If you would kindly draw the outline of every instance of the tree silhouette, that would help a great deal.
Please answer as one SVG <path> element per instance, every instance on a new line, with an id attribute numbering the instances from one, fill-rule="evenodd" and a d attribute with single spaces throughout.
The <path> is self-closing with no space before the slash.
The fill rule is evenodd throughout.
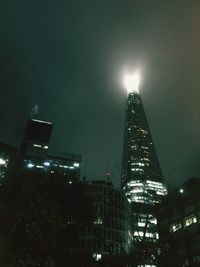
<path id="1" fill-rule="evenodd" d="M 84 194 L 85 186 L 83 183 L 78 183 L 70 184 L 66 182 L 65 177 L 54 175 L 49 175 L 39 172 L 18 172 L 7 177 L 6 181 L 2 186 L 0 190 L 0 200 L 1 204 L 0 209 L 0 247 L 2 247 L 0 258 L 1 266 L 25 266 L 29 267 L 42 266 L 57 266 L 61 267 L 70 264 L 70 266 L 80 266 L 80 262 L 82 258 L 90 260 L 88 256 L 78 249 L 79 245 L 80 230 L 83 224 L 87 225 L 91 223 L 93 219 L 93 212 L 91 202 Z M 76 257 L 78 253 L 81 257 Z"/>

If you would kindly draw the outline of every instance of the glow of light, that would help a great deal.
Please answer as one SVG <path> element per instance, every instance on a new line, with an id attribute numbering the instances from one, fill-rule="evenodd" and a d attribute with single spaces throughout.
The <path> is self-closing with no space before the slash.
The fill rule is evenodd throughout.
<path id="1" fill-rule="evenodd" d="M 0 158 L 0 165 L 5 165 L 6 161 L 4 159 Z"/>
<path id="2" fill-rule="evenodd" d="M 44 166 L 50 166 L 50 162 L 44 162 Z"/>
<path id="3" fill-rule="evenodd" d="M 75 162 L 73 165 L 75 166 L 73 167 L 79 167 L 80 165 L 80 164 Z"/>
<path id="4" fill-rule="evenodd" d="M 44 167 L 40 165 L 36 165 L 36 168 L 43 169 Z"/>
<path id="5" fill-rule="evenodd" d="M 41 147 L 41 145 L 37 144 L 32 145 L 35 147 Z"/>
<path id="6" fill-rule="evenodd" d="M 34 166 L 34 164 L 30 163 L 28 163 L 27 166 L 29 168 L 33 168 Z"/>
<path id="7" fill-rule="evenodd" d="M 144 222 L 138 222 L 138 226 L 143 227 L 147 224 Z"/>
<path id="8" fill-rule="evenodd" d="M 48 124 L 52 125 L 52 123 L 45 121 L 34 119 L 31 120 L 37 122 L 41 123 Z"/>
<path id="9" fill-rule="evenodd" d="M 139 76 L 136 72 L 135 74 L 126 74 L 124 81 L 125 86 L 127 90 L 128 95 L 130 93 L 135 93 L 139 94 L 139 80 L 140 82 Z"/>
<path id="10" fill-rule="evenodd" d="M 93 253 L 93 255 L 92 255 L 95 260 L 98 261 L 102 259 L 102 255 L 99 253 Z"/>

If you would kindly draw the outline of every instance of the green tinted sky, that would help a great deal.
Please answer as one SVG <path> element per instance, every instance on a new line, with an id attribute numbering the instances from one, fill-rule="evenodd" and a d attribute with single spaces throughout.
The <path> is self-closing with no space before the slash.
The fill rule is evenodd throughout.
<path id="1" fill-rule="evenodd" d="M 0 65 L 1 69 L 0 82 L 1 97 L 0 114 L 1 129 L 0 134 L 0 141 L 18 145 L 20 144 L 25 124 L 28 117 L 30 108 L 36 104 L 40 107 L 39 118 L 55 122 L 52 140 L 52 149 L 75 153 L 81 153 L 83 157 L 83 175 L 93 178 L 104 178 L 107 168 L 113 173 L 114 181 L 119 181 L 119 171 L 121 164 L 123 129 L 126 96 L 121 82 L 124 70 L 139 69 L 142 76 L 141 93 L 163 172 L 167 180 L 171 183 L 179 183 L 192 176 L 200 176 L 199 158 L 200 152 L 200 107 L 199 103 L 200 93 L 200 28 L 200 1 L 171 1 L 137 0 L 67 1 L 60 0 L 56 1 L 39 0 L 29 1 L 11 1 L 1 1 L 0 8 Z"/>

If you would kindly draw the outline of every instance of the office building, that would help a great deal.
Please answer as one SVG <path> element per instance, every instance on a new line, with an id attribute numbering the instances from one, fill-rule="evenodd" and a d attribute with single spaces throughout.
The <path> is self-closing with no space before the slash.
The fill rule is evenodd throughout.
<path id="1" fill-rule="evenodd" d="M 80 241 L 80 245 L 81 249 L 86 249 L 90 251 L 95 259 L 98 260 L 107 255 L 113 255 L 124 254 L 128 252 L 130 243 L 130 239 L 128 235 L 129 225 L 129 204 L 125 197 L 123 192 L 119 189 L 114 188 L 111 182 L 101 181 L 94 181 L 87 184 L 86 191 L 86 195 L 92 200 L 94 212 L 94 220 L 92 225 L 83 229 L 82 230 Z"/>
<path id="2" fill-rule="evenodd" d="M 43 164 L 46 171 L 50 173 L 59 175 L 63 175 L 65 176 L 67 181 L 70 183 L 77 181 L 80 179 L 81 161 L 81 155 L 71 154 L 59 152 L 55 152 L 50 155 L 49 154 Z"/>
<path id="3" fill-rule="evenodd" d="M 161 255 L 160 266 L 172 267 L 179 266 L 200 266 L 200 178 L 191 178 L 185 183 L 168 194 L 162 201 L 159 207 L 158 214 L 158 228 L 160 237 Z"/>
<path id="4" fill-rule="evenodd" d="M 157 226 L 156 228 L 157 221 L 155 214 L 155 204 L 160 202 L 161 199 L 167 192 L 166 188 L 163 183 L 163 178 L 151 134 L 138 88 L 139 81 L 137 75 L 126 77 L 126 85 L 128 94 L 126 108 L 126 113 L 124 135 L 124 142 L 122 163 L 121 186 L 128 200 L 131 204 L 131 232 L 133 243 L 133 249 L 137 246 L 137 242 L 154 242 L 158 239 Z M 149 258 L 148 266 L 155 266 L 152 262 L 154 261 Z M 140 266 L 145 266 L 142 262 Z"/>

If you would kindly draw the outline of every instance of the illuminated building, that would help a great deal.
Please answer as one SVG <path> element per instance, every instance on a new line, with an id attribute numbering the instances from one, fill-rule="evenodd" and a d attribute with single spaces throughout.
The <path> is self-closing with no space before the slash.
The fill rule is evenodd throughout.
<path id="1" fill-rule="evenodd" d="M 15 157 L 17 152 L 17 148 L 13 147 L 13 146 L 1 143 L 0 144 L 0 184 L 1 184 L 5 176 L 6 172 L 10 166 L 11 162 L 14 158 Z"/>
<path id="2" fill-rule="evenodd" d="M 78 181 L 80 177 L 81 159 L 81 155 L 71 154 L 58 152 L 56 153 L 51 154 L 53 155 L 48 155 L 44 163 L 43 164 L 46 171 L 53 174 L 60 175 L 64 175 L 69 183 L 71 183 L 74 181 Z"/>
<path id="3" fill-rule="evenodd" d="M 169 267 L 167 266 L 199 266 L 200 262 L 200 192 L 200 178 L 192 178 L 182 185 L 171 192 L 164 198 L 159 206 L 158 215 L 158 227 L 160 238 L 160 242 L 162 250 L 161 260 L 165 262 L 161 266 Z M 178 265 L 181 263 L 183 265 Z"/>
<path id="4" fill-rule="evenodd" d="M 63 153 L 61 152 L 55 152 L 50 155 L 48 154 L 51 134 L 52 130 L 53 124 L 49 122 L 33 119 L 28 121 L 27 125 L 25 130 L 24 137 L 20 150 L 20 157 L 22 161 L 23 168 L 30 171 L 38 171 L 45 172 L 49 174 L 53 174 L 58 176 L 60 175 L 64 175 L 69 183 L 79 180 L 80 176 L 81 155 Z"/>
<path id="5" fill-rule="evenodd" d="M 124 136 L 124 141 L 122 165 L 121 186 L 126 196 L 132 207 L 131 212 L 131 223 L 133 246 L 135 246 L 137 242 L 155 242 L 158 237 L 156 228 L 157 220 L 155 216 L 155 204 L 160 202 L 161 198 L 167 193 L 166 188 L 163 184 L 163 179 L 150 131 L 139 92 L 138 88 L 139 82 L 139 77 L 135 75 L 131 76 L 127 76 L 125 81 L 128 94 L 127 100 Z M 150 264 L 147 266 L 154 266 Z"/>
<path id="6" fill-rule="evenodd" d="M 106 255 L 111 255 L 122 254 L 127 252 L 129 248 L 128 229 L 129 208 L 129 204 L 125 197 L 123 192 L 120 189 L 114 188 L 111 182 L 101 181 L 94 181 L 87 184 L 86 195 L 92 200 L 94 212 L 94 218 L 93 225 L 82 230 L 80 245 L 81 249 L 88 249 L 93 255 L 96 260 L 97 260 Z"/>

